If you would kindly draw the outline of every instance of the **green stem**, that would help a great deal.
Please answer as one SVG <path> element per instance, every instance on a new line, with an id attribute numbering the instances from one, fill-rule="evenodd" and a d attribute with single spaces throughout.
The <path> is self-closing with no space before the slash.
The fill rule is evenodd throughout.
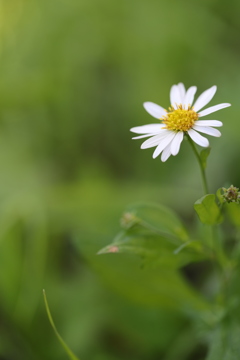
<path id="1" fill-rule="evenodd" d="M 217 259 L 217 260 L 220 265 L 224 270 L 229 268 L 230 267 L 231 269 L 231 265 L 223 250 L 221 242 L 221 240 L 218 235 L 218 232 L 216 226 L 212 225 L 211 228 L 211 243 L 207 245 L 215 252 Z M 205 169 L 202 162 L 200 155 L 197 150 L 197 149 L 193 140 L 188 135 L 188 139 L 195 155 L 196 155 L 200 167 L 203 186 L 203 188 L 206 196 L 209 192 L 208 191 L 208 187 L 206 178 Z"/>
<path id="2" fill-rule="evenodd" d="M 191 136 L 187 136 L 187 137 L 192 148 L 194 153 L 195 154 L 199 164 L 201 173 L 203 188 L 205 194 L 206 196 L 209 192 L 208 191 L 208 187 L 206 177 L 205 170 L 202 163 L 200 156 L 196 148 L 195 144 L 191 138 L 189 137 Z"/>

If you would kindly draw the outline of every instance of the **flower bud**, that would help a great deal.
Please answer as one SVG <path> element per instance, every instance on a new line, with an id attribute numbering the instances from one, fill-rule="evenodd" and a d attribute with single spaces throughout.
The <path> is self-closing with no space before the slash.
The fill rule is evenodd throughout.
<path id="1" fill-rule="evenodd" d="M 232 185 L 227 189 L 223 187 L 222 190 L 223 192 L 222 197 L 224 202 L 232 203 L 230 202 L 232 202 L 240 204 L 240 195 L 239 188 L 235 187 Z"/>

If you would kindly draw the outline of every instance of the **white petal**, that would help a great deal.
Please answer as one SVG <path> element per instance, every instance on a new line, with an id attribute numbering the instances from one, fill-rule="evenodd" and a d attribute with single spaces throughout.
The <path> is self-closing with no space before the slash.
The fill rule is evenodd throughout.
<path id="1" fill-rule="evenodd" d="M 193 86 L 189 88 L 186 93 L 184 98 L 183 103 L 184 104 L 186 109 L 188 108 L 188 104 L 189 105 L 191 106 L 193 102 L 195 94 L 197 90 L 197 87 L 195 86 Z"/>
<path id="2" fill-rule="evenodd" d="M 181 100 L 181 104 L 183 104 L 183 102 L 186 92 L 185 88 L 183 83 L 179 83 L 178 86 L 179 91 Z"/>
<path id="3" fill-rule="evenodd" d="M 144 102 L 143 105 L 145 109 L 149 114 L 158 119 L 159 119 L 163 116 L 166 115 L 166 110 L 160 106 L 154 103 L 150 102 Z"/>
<path id="4" fill-rule="evenodd" d="M 161 141 L 155 150 L 153 154 L 153 158 L 156 158 L 167 146 L 172 140 L 175 136 L 176 133 L 173 131 L 168 131 L 168 135 L 165 136 Z"/>
<path id="5" fill-rule="evenodd" d="M 209 142 L 208 139 L 202 136 L 195 131 L 196 130 L 191 129 L 187 131 L 189 132 L 188 133 L 190 137 L 191 137 L 194 142 L 203 147 L 207 147 L 209 146 Z"/>
<path id="6" fill-rule="evenodd" d="M 140 126 L 131 128 L 130 131 L 139 134 L 156 134 L 160 132 L 161 132 L 162 128 L 163 127 L 161 123 L 157 124 L 152 124 Z"/>
<path id="7" fill-rule="evenodd" d="M 167 136 L 169 132 L 168 130 L 163 130 L 165 131 L 161 133 L 154 136 L 147 140 L 142 143 L 141 148 L 142 149 L 146 149 L 152 147 L 157 146 L 163 138 Z"/>
<path id="8" fill-rule="evenodd" d="M 194 111 L 198 112 L 198 111 L 211 101 L 216 92 L 217 88 L 216 86 L 212 86 L 211 88 L 203 92 L 198 98 L 194 105 Z"/>
<path id="9" fill-rule="evenodd" d="M 231 104 L 227 103 L 221 103 L 223 104 L 219 104 L 208 108 L 204 110 L 199 113 L 199 117 L 205 116 L 209 114 L 224 108 L 231 106 Z"/>
<path id="10" fill-rule="evenodd" d="M 146 135 L 142 135 L 131 138 L 135 140 L 136 139 L 146 138 L 147 137 L 153 136 L 156 134 L 144 134 Z"/>
<path id="11" fill-rule="evenodd" d="M 177 108 L 177 104 L 181 104 L 182 102 L 180 93 L 179 88 L 177 85 L 173 85 L 171 88 L 170 93 L 170 100 L 171 104 L 175 109 Z"/>
<path id="12" fill-rule="evenodd" d="M 218 130 L 211 127 L 207 127 L 194 125 L 193 128 L 195 130 L 212 136 L 219 137 L 221 136 L 221 132 Z"/>
<path id="13" fill-rule="evenodd" d="M 170 148 L 172 156 L 173 154 L 174 156 L 178 154 L 182 140 L 183 140 L 184 133 L 180 131 L 178 131 L 171 143 L 171 148 Z"/>
<path id="14" fill-rule="evenodd" d="M 161 157 L 161 161 L 164 162 L 171 156 L 171 142 L 163 151 Z"/>
<path id="15" fill-rule="evenodd" d="M 195 125 L 202 126 L 209 126 L 220 127 L 224 124 L 220 121 L 216 120 L 197 120 L 199 121 L 195 121 Z"/>

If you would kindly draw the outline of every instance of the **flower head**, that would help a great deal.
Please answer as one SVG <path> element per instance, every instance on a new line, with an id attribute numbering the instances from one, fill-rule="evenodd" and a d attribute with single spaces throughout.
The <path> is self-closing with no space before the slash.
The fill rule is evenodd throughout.
<path id="1" fill-rule="evenodd" d="M 229 203 L 234 202 L 239 204 L 240 202 L 240 195 L 239 188 L 235 187 L 232 185 L 227 189 L 223 187 L 222 190 L 223 192 L 222 197 L 224 202 L 228 202 Z"/>
<path id="2" fill-rule="evenodd" d="M 202 117 L 224 108 L 232 105 L 228 103 L 224 103 L 213 106 L 199 112 L 204 106 L 208 104 L 216 93 L 217 87 L 213 86 L 201 94 L 192 106 L 197 87 L 193 86 L 186 91 L 183 83 L 177 85 L 173 85 L 170 92 L 170 101 L 171 105 L 166 111 L 163 107 L 151 102 L 146 102 L 143 104 L 146 111 L 155 118 L 159 119 L 161 122 L 157 124 L 152 124 L 135 127 L 129 130 L 133 132 L 142 135 L 132 138 L 135 139 L 150 137 L 148 140 L 144 141 L 140 148 L 144 149 L 154 147 L 156 147 L 152 157 L 155 158 L 161 154 L 161 159 L 164 163 L 171 155 L 177 155 L 179 151 L 184 134 L 188 134 L 194 142 L 203 147 L 208 147 L 209 143 L 208 139 L 198 133 L 198 132 L 217 137 L 221 136 L 221 132 L 213 127 L 222 127 L 222 122 L 215 120 L 198 120 Z"/>

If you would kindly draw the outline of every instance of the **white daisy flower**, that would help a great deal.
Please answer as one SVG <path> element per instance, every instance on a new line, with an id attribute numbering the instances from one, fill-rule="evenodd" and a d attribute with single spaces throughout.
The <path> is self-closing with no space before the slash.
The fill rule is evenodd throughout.
<path id="1" fill-rule="evenodd" d="M 133 132 L 142 135 L 132 138 L 135 139 L 150 137 L 148 140 L 144 141 L 140 148 L 144 149 L 154 147 L 156 147 L 152 157 L 155 158 L 161 154 L 161 159 L 164 163 L 172 154 L 174 156 L 178 154 L 184 134 L 188 134 L 194 142 L 203 147 L 209 147 L 209 142 L 207 138 L 199 134 L 198 132 L 217 137 L 221 136 L 221 132 L 213 127 L 222 127 L 222 122 L 217 120 L 198 120 L 202 117 L 232 105 L 228 103 L 224 103 L 213 106 L 199 112 L 204 106 L 208 104 L 216 93 L 217 87 L 213 86 L 201 94 L 193 105 L 194 96 L 197 90 L 196 86 L 192 86 L 186 91 L 183 83 L 177 85 L 173 85 L 170 92 L 170 99 L 171 105 L 168 110 L 152 102 L 146 102 L 143 104 L 146 111 L 155 118 L 161 120 L 161 124 L 152 124 L 135 127 L 129 130 Z"/>

